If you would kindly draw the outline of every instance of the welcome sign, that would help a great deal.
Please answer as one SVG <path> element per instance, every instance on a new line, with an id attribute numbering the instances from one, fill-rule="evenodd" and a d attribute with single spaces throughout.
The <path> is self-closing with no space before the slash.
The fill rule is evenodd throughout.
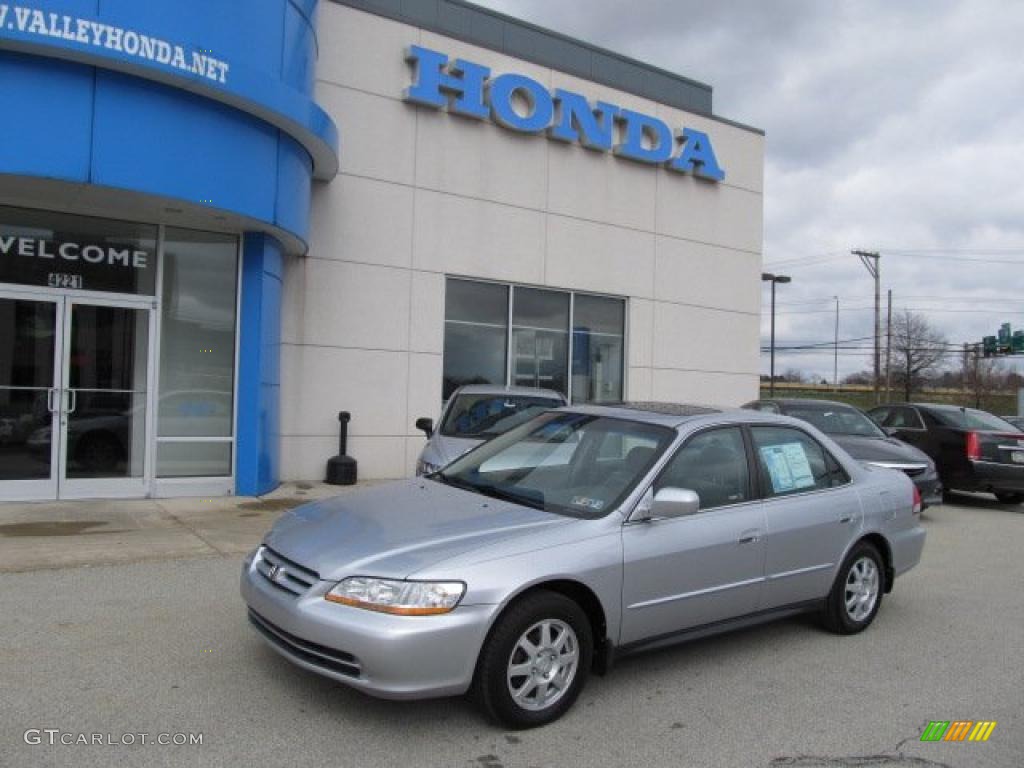
<path id="1" fill-rule="evenodd" d="M 402 94 L 405 101 L 481 120 L 489 119 L 508 129 L 524 133 L 545 134 L 551 139 L 564 142 L 575 142 L 595 151 L 610 151 L 620 157 L 643 163 L 663 166 L 670 170 L 717 182 L 725 179 L 725 172 L 719 164 L 710 139 L 706 133 L 684 126 L 676 133 L 660 119 L 606 102 L 590 103 L 583 95 L 562 89 L 551 92 L 541 83 L 520 74 L 505 74 L 492 78 L 488 67 L 460 58 L 451 63 L 445 54 L 413 44 L 406 50 L 406 59 L 414 69 L 415 82 Z"/>
<path id="2" fill-rule="evenodd" d="M 106 238 L 95 234 L 76 234 L 0 221 L 0 283 L 8 283 L 122 293 L 150 295 L 155 294 L 156 276 L 155 241 L 121 237 Z"/>

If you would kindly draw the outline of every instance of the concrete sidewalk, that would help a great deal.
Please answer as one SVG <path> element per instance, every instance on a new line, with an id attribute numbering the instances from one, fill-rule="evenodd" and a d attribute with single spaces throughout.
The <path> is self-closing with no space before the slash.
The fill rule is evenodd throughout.
<path id="1" fill-rule="evenodd" d="M 242 555 L 256 546 L 275 519 L 286 510 L 315 499 L 349 492 L 370 483 L 347 487 L 305 483 L 286 483 L 264 497 L 231 497 L 128 500 L 65 501 L 34 503 L 0 503 L 0 572 L 16 572 L 77 566 L 188 558 Z"/>

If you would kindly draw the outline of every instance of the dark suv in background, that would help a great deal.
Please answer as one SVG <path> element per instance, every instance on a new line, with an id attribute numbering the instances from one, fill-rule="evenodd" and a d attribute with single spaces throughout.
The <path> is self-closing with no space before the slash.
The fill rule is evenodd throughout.
<path id="1" fill-rule="evenodd" d="M 828 435 L 854 458 L 865 464 L 899 470 L 907 474 L 918 488 L 925 506 L 942 503 L 942 487 L 936 467 L 931 458 L 920 450 L 887 434 L 862 411 L 848 404 L 825 400 L 790 398 L 786 399 L 764 399 L 747 403 L 744 408 L 785 415 L 806 421 Z"/>
<path id="2" fill-rule="evenodd" d="M 890 434 L 918 448 L 932 458 L 936 464 L 943 484 L 948 489 L 993 493 L 1000 502 L 1016 504 L 1024 502 L 1024 435 L 1019 428 L 999 417 L 981 410 L 936 404 L 912 403 L 880 406 L 870 410 L 868 414 Z"/>

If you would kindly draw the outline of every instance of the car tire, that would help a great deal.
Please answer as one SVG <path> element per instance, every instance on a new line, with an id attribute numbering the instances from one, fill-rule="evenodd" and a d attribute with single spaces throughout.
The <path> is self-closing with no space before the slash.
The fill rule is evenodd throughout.
<path id="1" fill-rule="evenodd" d="M 1006 504 L 1019 504 L 1024 502 L 1024 494 L 1011 492 L 995 492 L 994 495 L 999 502 Z"/>
<path id="2" fill-rule="evenodd" d="M 537 591 L 512 604 L 498 619 L 483 647 L 478 660 L 473 686 L 474 697 L 492 720 L 506 727 L 520 729 L 542 726 L 558 719 L 571 707 L 584 686 L 592 664 L 593 640 L 591 625 L 585 613 L 578 604 L 564 595 L 548 591 Z"/>
<path id="3" fill-rule="evenodd" d="M 855 634 L 864 630 L 872 623 L 880 607 L 885 589 L 885 569 L 883 560 L 876 547 L 864 540 L 854 546 L 844 561 L 826 601 L 823 617 L 826 628 L 835 633 L 844 635 Z"/>

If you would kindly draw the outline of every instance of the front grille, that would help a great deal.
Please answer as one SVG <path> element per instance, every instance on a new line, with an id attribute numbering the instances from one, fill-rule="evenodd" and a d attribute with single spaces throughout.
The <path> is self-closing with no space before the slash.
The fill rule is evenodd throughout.
<path id="1" fill-rule="evenodd" d="M 286 558 L 268 547 L 262 546 L 259 551 L 255 560 L 255 566 L 258 572 L 271 584 L 277 588 L 295 595 L 302 595 L 320 580 L 318 574 Z"/>
<path id="2" fill-rule="evenodd" d="M 361 676 L 361 666 L 359 660 L 351 654 L 323 646 L 300 638 L 278 627 L 250 609 L 248 614 L 250 622 L 271 644 L 286 651 L 312 665 L 350 677 L 357 678 Z"/>

